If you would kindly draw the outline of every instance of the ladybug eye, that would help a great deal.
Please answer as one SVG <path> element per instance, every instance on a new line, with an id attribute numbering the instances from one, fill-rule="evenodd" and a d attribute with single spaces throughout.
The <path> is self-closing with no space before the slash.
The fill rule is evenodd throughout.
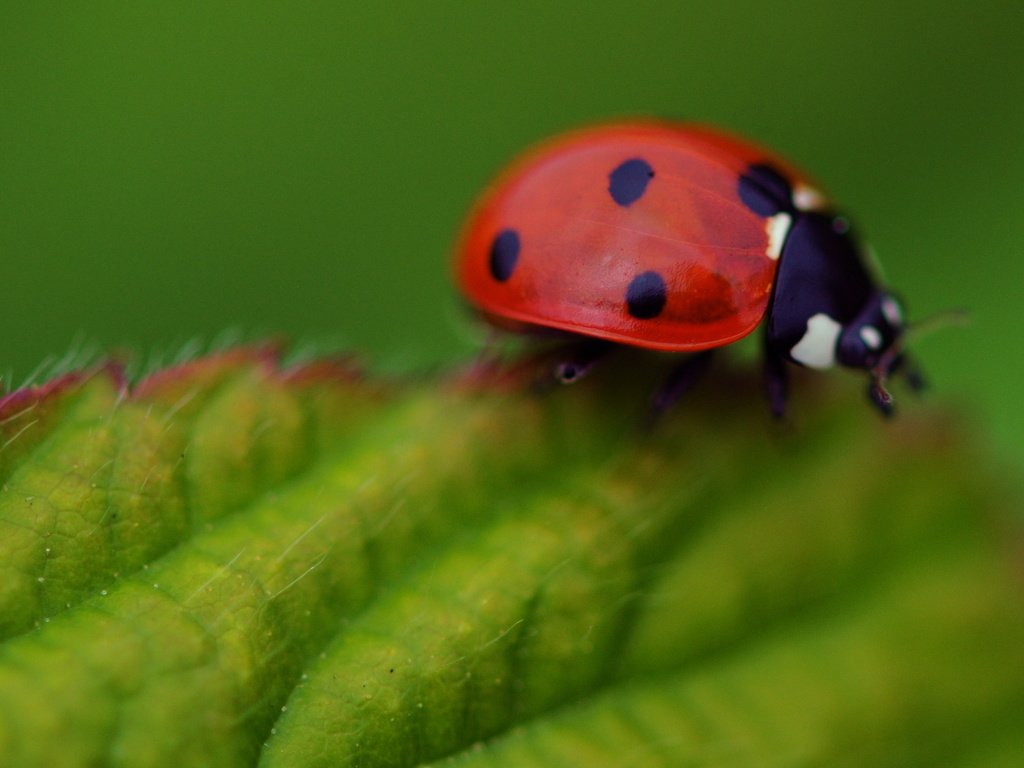
<path id="1" fill-rule="evenodd" d="M 892 295 L 887 295 L 882 299 L 881 306 L 882 313 L 889 324 L 895 328 L 900 328 L 903 324 L 903 313 L 899 303 Z"/>
<path id="2" fill-rule="evenodd" d="M 872 350 L 877 350 L 882 347 L 883 339 L 881 334 L 878 329 L 871 325 L 864 325 L 860 330 L 858 335 L 866 347 Z"/>
<path id="3" fill-rule="evenodd" d="M 850 222 L 845 216 L 836 216 L 832 221 L 832 226 L 833 230 L 836 234 L 843 235 L 847 234 L 850 229 Z"/>

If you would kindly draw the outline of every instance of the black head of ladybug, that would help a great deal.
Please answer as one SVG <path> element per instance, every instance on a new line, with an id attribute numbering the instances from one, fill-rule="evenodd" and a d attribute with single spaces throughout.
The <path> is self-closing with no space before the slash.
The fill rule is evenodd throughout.
<path id="1" fill-rule="evenodd" d="M 901 305 L 895 296 L 885 291 L 878 291 L 873 295 L 853 321 L 844 326 L 838 340 L 836 356 L 839 363 L 848 367 L 870 369 L 876 369 L 897 350 L 904 330 Z"/>
<path id="2" fill-rule="evenodd" d="M 865 252 L 846 217 L 827 209 L 803 210 L 784 176 L 776 170 L 754 165 L 741 183 L 740 194 L 751 208 L 764 216 L 782 216 L 788 227 L 780 253 L 778 272 L 767 317 L 765 342 L 769 376 L 778 379 L 769 383 L 773 410 L 781 415 L 785 403 L 784 361 L 816 369 L 828 369 L 837 364 L 870 372 L 869 397 L 884 414 L 891 412 L 892 402 L 884 383 L 890 375 L 907 364 L 901 342 L 905 327 L 901 302 L 881 285 L 866 266 Z"/>

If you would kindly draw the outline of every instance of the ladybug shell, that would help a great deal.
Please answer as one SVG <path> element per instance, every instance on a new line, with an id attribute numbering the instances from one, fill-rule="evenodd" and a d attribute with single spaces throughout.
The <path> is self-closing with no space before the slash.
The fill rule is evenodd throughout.
<path id="1" fill-rule="evenodd" d="M 702 126 L 656 122 L 637 122 L 596 127 L 557 137 L 530 151 L 511 165 L 482 196 L 459 238 L 455 268 L 460 289 L 471 304 L 497 325 L 553 328 L 635 346 L 668 351 L 693 351 L 724 345 L 748 335 L 759 324 L 769 304 L 781 246 L 793 218 L 787 212 L 768 217 L 752 211 L 739 197 L 740 178 L 751 165 L 767 163 L 785 174 L 795 190 L 809 200 L 819 197 L 806 178 L 778 157 L 754 145 Z"/>

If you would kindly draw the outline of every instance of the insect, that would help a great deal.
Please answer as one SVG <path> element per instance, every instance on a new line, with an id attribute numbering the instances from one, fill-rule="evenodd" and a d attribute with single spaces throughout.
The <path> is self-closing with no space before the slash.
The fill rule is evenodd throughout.
<path id="1" fill-rule="evenodd" d="M 485 191 L 465 225 L 457 247 L 454 272 L 463 295 L 490 323 L 519 330 L 546 329 L 566 333 L 574 340 L 554 374 L 565 383 L 580 378 L 615 344 L 689 354 L 678 364 L 651 405 L 662 411 L 687 390 L 706 367 L 711 351 L 742 339 L 762 324 L 766 389 L 773 413 L 783 415 L 787 397 L 787 363 L 822 370 L 838 365 L 868 371 L 870 400 L 885 415 L 893 408 L 885 380 L 901 368 L 915 389 L 921 380 L 903 354 L 904 311 L 900 300 L 877 280 L 850 223 L 808 177 L 771 151 L 708 127 L 657 121 L 639 121 L 586 128 L 557 137 L 521 156 Z"/>

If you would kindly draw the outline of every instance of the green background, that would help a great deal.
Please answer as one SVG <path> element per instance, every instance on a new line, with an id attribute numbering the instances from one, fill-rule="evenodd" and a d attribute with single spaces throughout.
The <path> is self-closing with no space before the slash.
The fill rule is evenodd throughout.
<path id="1" fill-rule="evenodd" d="M 413 369 L 466 357 L 478 337 L 453 295 L 446 266 L 453 233 L 477 190 L 510 155 L 535 140 L 578 123 L 627 114 L 650 114 L 714 122 L 757 138 L 809 168 L 854 214 L 916 318 L 947 307 L 969 307 L 972 324 L 928 336 L 915 345 L 941 399 L 958 399 L 993 428 L 1006 454 L 1024 460 L 1020 305 L 1024 294 L 1024 128 L 1022 124 L 1024 4 L 1015 1 L 950 3 L 548 2 L 199 3 L 5 3 L 0 26 L 0 256 L 3 266 L 1 368 L 6 382 L 19 383 L 48 355 L 65 353 L 77 337 L 106 348 L 173 351 L 193 336 L 208 339 L 231 327 L 361 350 L 375 364 Z"/>

